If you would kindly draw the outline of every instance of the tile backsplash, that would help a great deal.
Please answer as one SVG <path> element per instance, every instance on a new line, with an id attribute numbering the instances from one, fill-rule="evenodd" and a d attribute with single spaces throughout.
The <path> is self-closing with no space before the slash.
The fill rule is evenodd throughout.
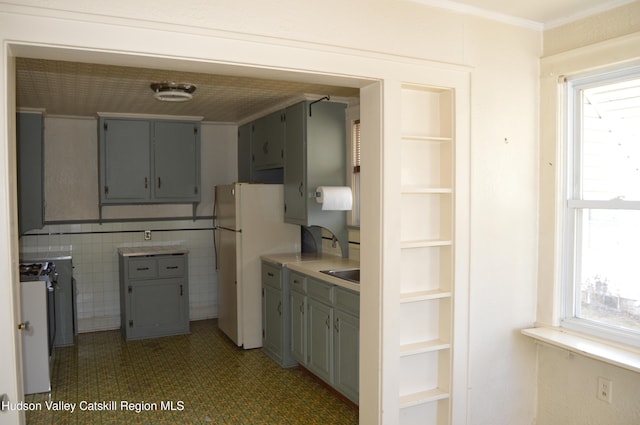
<path id="1" fill-rule="evenodd" d="M 47 252 L 71 251 L 74 267 L 73 274 L 77 284 L 77 297 L 76 301 L 79 333 L 120 328 L 120 304 L 117 248 L 124 247 L 154 245 L 179 245 L 189 250 L 189 274 L 190 320 L 199 320 L 217 316 L 217 284 L 213 238 L 213 220 L 176 220 L 170 221 L 129 222 L 94 224 L 75 224 L 47 225 L 42 229 L 25 234 L 20 239 L 20 249 L 22 254 L 36 253 L 43 258 Z M 151 230 L 151 240 L 144 240 L 144 230 Z"/>
<path id="2" fill-rule="evenodd" d="M 20 252 L 26 256 L 33 253 L 46 258 L 46 252 L 71 251 L 74 269 L 73 273 L 77 286 L 76 306 L 79 332 L 88 332 L 120 328 L 120 299 L 117 250 L 121 247 L 167 245 L 179 245 L 189 250 L 189 277 L 190 321 L 217 317 L 217 276 L 215 260 L 213 220 L 167 220 L 161 221 L 47 225 L 42 229 L 29 232 L 20 238 Z M 349 258 L 359 260 L 359 229 L 349 229 Z M 323 253 L 333 255 L 341 255 L 339 247 L 333 246 L 330 233 L 323 232 Z M 151 240 L 144 240 L 144 232 L 151 230 Z"/>

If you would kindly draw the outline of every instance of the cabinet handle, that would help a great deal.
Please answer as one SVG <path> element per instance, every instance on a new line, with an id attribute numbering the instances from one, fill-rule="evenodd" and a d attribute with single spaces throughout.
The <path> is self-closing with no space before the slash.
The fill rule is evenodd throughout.
<path id="1" fill-rule="evenodd" d="M 300 305 L 300 311 L 303 315 L 304 313 L 304 303 L 303 301 Z"/>
<path id="2" fill-rule="evenodd" d="M 327 329 L 330 329 L 330 326 L 329 321 L 330 317 L 328 315 L 325 322 Z"/>
<path id="3" fill-rule="evenodd" d="M 138 271 L 145 271 L 149 270 L 149 267 L 139 267 L 135 269 Z"/>
<path id="4" fill-rule="evenodd" d="M 279 302 L 278 308 L 277 309 L 280 316 L 282 315 L 282 302 Z"/>
<path id="5" fill-rule="evenodd" d="M 158 177 L 158 187 L 160 190 L 161 186 L 161 179 L 162 178 Z"/>
<path id="6" fill-rule="evenodd" d="M 174 269 L 178 269 L 180 267 L 178 266 L 166 266 L 166 269 L 170 270 Z"/>
<path id="7" fill-rule="evenodd" d="M 337 334 L 338 332 L 339 334 L 339 317 L 337 317 L 336 320 L 334 327 L 334 328 Z"/>
<path id="8" fill-rule="evenodd" d="M 303 182 L 301 182 L 299 186 L 299 190 L 300 196 L 303 196 Z"/>
<path id="9" fill-rule="evenodd" d="M 145 177 L 144 180 L 144 188 L 147 189 L 148 187 L 148 177 Z"/>
<path id="10" fill-rule="evenodd" d="M 267 140 L 263 145 L 263 151 L 266 155 L 267 153 L 268 155 L 269 149 L 268 147 L 269 143 Z"/>
<path id="11" fill-rule="evenodd" d="M 180 288 L 180 296 L 183 296 L 183 286 L 181 283 Z"/>
<path id="12" fill-rule="evenodd" d="M 28 322 L 23 322 L 18 324 L 18 329 L 21 330 L 28 330 L 29 326 L 29 322 L 27 321 Z"/>
<path id="13" fill-rule="evenodd" d="M 270 272 L 267 272 L 267 275 L 270 277 L 274 277 L 274 274 Z"/>

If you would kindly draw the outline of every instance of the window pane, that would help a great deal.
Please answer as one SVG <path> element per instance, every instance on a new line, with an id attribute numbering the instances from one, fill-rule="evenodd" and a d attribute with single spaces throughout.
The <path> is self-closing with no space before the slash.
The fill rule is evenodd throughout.
<path id="1" fill-rule="evenodd" d="M 582 240 L 577 265 L 577 277 L 580 284 L 576 306 L 576 316 L 609 325 L 640 331 L 640 211 L 618 210 L 602 210 L 586 209 L 581 211 Z"/>
<path id="2" fill-rule="evenodd" d="M 614 199 L 633 200 L 640 200 L 640 127 L 640 78 L 631 80 L 602 85 L 582 91 L 582 200 L 610 200 Z"/>

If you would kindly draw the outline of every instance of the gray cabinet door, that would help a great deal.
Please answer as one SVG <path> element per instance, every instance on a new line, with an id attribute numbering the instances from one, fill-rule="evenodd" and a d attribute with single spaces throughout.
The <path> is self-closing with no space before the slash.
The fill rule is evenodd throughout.
<path id="1" fill-rule="evenodd" d="M 44 223 L 44 192 L 43 187 L 44 183 L 43 176 L 44 164 L 43 141 L 43 117 L 41 113 L 18 113 L 16 117 L 17 154 L 18 158 L 18 188 L 19 210 L 19 231 L 21 235 L 30 230 L 43 228 Z"/>
<path id="2" fill-rule="evenodd" d="M 308 298 L 308 356 L 307 367 L 315 374 L 332 385 L 333 365 L 333 308 L 330 307 L 311 298 Z"/>
<path id="3" fill-rule="evenodd" d="M 237 128 L 238 129 L 237 150 L 238 182 L 252 182 L 251 172 L 252 164 L 251 137 L 251 132 L 252 124 L 245 124 Z"/>
<path id="4" fill-rule="evenodd" d="M 291 316 L 291 353 L 294 359 L 303 364 L 306 364 L 306 351 L 307 341 L 306 336 L 307 328 L 306 313 L 307 305 L 306 295 L 296 291 L 291 291 L 290 296 L 290 300 L 291 308 L 290 312 Z"/>
<path id="5" fill-rule="evenodd" d="M 122 324 L 129 327 L 128 332 L 129 339 L 175 334 L 188 332 L 188 318 L 186 322 L 187 328 L 185 330 L 185 317 L 188 317 L 188 304 L 184 302 L 188 289 L 183 279 L 156 279 L 152 280 L 131 281 L 129 293 L 130 312 L 129 323 Z"/>
<path id="6" fill-rule="evenodd" d="M 200 200 L 200 146 L 199 123 L 166 121 L 155 121 L 154 126 L 154 197 L 159 200 L 181 202 L 196 202 Z"/>
<path id="7" fill-rule="evenodd" d="M 345 313 L 340 310 L 335 310 L 334 331 L 334 384 L 336 388 L 354 402 L 358 403 L 359 385 L 359 319 L 353 315 Z"/>
<path id="8" fill-rule="evenodd" d="M 103 184 L 101 188 L 101 203 L 108 203 L 128 201 L 133 202 L 142 202 L 148 200 L 151 192 L 150 187 L 151 182 L 150 165 L 150 122 L 145 120 L 105 119 L 101 121 L 102 142 L 100 146 L 101 150 L 101 180 Z"/>
<path id="9" fill-rule="evenodd" d="M 305 109 L 305 103 L 299 103 L 286 109 L 285 142 L 285 150 L 286 154 L 285 161 L 284 184 L 285 214 L 285 221 L 294 224 L 307 225 L 307 206 L 306 202 L 307 184 L 306 174 L 307 170 L 306 143 Z"/>
<path id="10" fill-rule="evenodd" d="M 283 322 L 282 313 L 283 309 L 282 296 L 282 291 L 266 285 L 263 288 L 263 345 L 264 349 L 270 351 L 280 364 L 282 361 Z"/>
<path id="11" fill-rule="evenodd" d="M 284 135 L 283 114 L 280 112 L 275 112 L 255 121 L 253 125 L 253 130 L 252 139 L 254 168 L 257 170 L 269 169 L 283 167 L 284 157 L 284 145 L 283 147 Z"/>

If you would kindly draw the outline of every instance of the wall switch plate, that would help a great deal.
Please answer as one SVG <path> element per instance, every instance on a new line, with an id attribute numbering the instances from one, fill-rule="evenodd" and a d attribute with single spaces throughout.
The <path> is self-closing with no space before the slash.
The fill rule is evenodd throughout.
<path id="1" fill-rule="evenodd" d="M 612 403 L 612 382 L 607 379 L 602 377 L 598 377 L 597 392 L 597 398 L 608 403 Z"/>
<path id="2" fill-rule="evenodd" d="M 151 231 L 149 230 L 145 230 L 144 233 L 144 240 L 151 240 Z"/>

